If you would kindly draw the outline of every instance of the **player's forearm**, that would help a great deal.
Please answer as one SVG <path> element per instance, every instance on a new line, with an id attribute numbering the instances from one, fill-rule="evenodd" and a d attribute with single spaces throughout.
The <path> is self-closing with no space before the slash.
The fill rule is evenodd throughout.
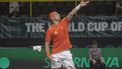
<path id="1" fill-rule="evenodd" d="M 45 44 L 45 48 L 47 57 L 51 56 L 50 55 L 50 51 L 49 44 L 47 41 Z"/>
<path id="2" fill-rule="evenodd" d="M 103 61 L 102 56 L 100 53 L 100 60 Z"/>
<path id="3" fill-rule="evenodd" d="M 71 20 L 71 19 L 78 11 L 81 7 L 80 3 L 79 5 L 70 12 L 67 16 L 70 20 Z"/>
<path id="4" fill-rule="evenodd" d="M 93 60 L 91 56 L 88 58 L 92 61 L 94 61 L 94 58 Z"/>
<path id="5" fill-rule="evenodd" d="M 94 61 L 94 59 L 90 58 L 91 61 Z"/>
<path id="6" fill-rule="evenodd" d="M 74 15 L 75 15 L 80 8 L 84 6 L 87 6 L 87 2 L 88 3 L 91 1 L 86 1 L 86 2 L 83 0 L 81 0 L 80 4 L 70 12 L 67 16 L 69 19 L 70 21 L 73 16 Z"/>

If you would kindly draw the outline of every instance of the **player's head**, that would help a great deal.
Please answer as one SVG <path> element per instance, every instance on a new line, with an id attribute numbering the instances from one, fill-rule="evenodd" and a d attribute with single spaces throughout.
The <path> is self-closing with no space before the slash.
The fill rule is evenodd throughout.
<path id="1" fill-rule="evenodd" d="M 58 12 L 54 11 L 49 14 L 49 19 L 53 21 L 54 20 L 58 21 L 61 20 L 60 14 Z"/>
<path id="2" fill-rule="evenodd" d="M 92 47 L 95 48 L 98 46 L 97 42 L 98 41 L 94 40 L 92 42 Z"/>

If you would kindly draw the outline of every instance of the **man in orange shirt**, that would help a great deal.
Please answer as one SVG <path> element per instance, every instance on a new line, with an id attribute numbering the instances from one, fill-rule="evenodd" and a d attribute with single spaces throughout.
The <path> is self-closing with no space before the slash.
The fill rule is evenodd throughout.
<path id="1" fill-rule="evenodd" d="M 72 46 L 70 42 L 69 37 L 68 28 L 69 22 L 75 13 L 82 7 L 88 5 L 86 4 L 90 2 L 89 1 L 83 2 L 85 1 L 81 0 L 80 4 L 75 8 L 65 17 L 61 20 L 60 15 L 60 14 L 55 11 L 54 11 L 49 14 L 49 17 L 52 23 L 51 27 L 47 30 L 46 34 L 45 43 L 45 47 L 47 56 L 51 61 L 51 68 L 53 69 L 57 69 L 61 68 L 62 64 L 66 69 L 76 69 L 73 62 L 72 57 L 72 55 L 69 49 L 73 47 Z M 53 46 L 52 51 L 52 55 L 50 52 L 49 46 L 52 41 Z"/>

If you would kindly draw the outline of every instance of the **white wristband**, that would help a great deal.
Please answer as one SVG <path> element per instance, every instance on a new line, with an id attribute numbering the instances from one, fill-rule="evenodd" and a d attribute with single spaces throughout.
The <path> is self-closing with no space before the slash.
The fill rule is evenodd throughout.
<path id="1" fill-rule="evenodd" d="M 76 8 L 76 10 L 79 10 L 81 7 L 80 3 Z"/>

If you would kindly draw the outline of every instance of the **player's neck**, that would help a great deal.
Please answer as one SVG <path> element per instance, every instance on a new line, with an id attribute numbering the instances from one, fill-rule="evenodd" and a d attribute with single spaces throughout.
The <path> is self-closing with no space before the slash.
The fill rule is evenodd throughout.
<path id="1" fill-rule="evenodd" d="M 58 25 L 59 20 L 54 20 L 53 23 L 54 25 Z"/>

